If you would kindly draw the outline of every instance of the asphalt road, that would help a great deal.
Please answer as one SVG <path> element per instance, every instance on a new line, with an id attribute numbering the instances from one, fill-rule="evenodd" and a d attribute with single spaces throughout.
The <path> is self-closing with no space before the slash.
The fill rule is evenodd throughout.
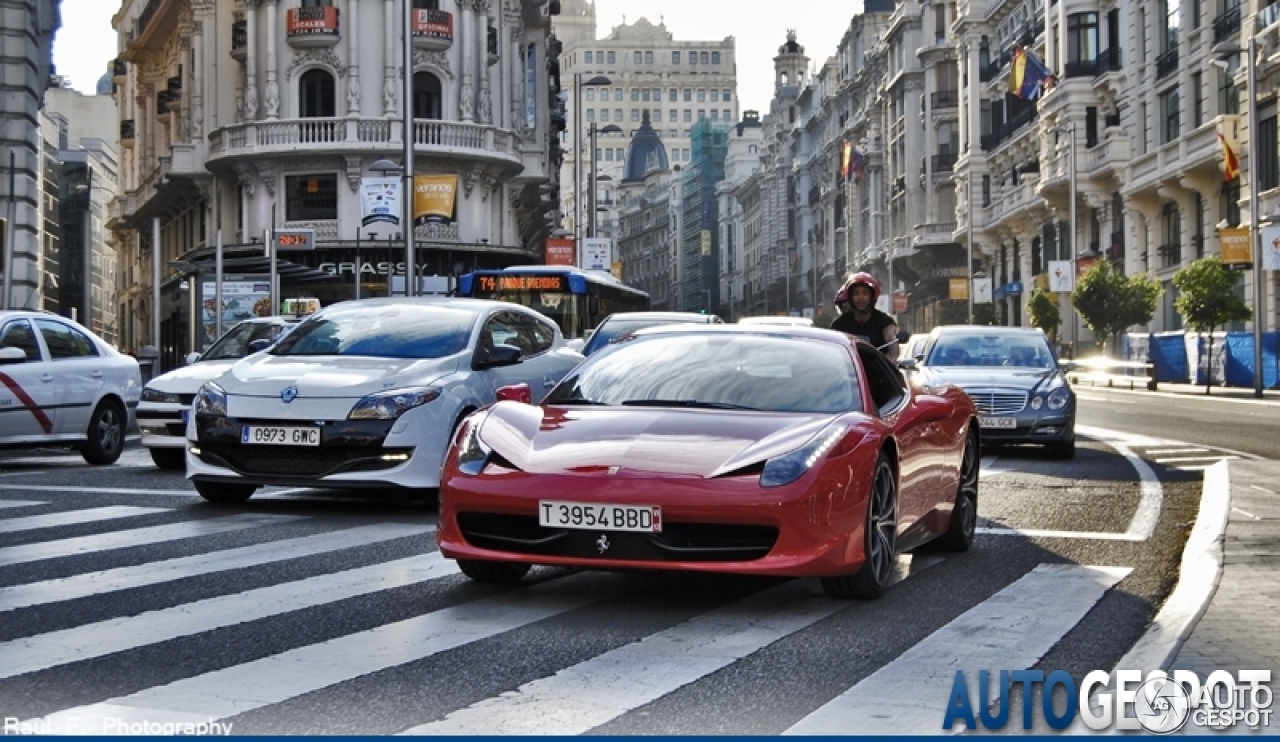
<path id="1" fill-rule="evenodd" d="M 877 602 L 837 602 L 824 597 L 817 582 L 653 573 L 577 573 L 540 567 L 519 587 L 472 584 L 434 551 L 434 512 L 409 499 L 333 497 L 314 492 L 270 490 L 237 507 L 202 502 L 179 474 L 158 472 L 136 445 L 113 467 L 89 468 L 74 453 L 0 453 L 0 719 L 32 724 L 31 731 L 105 732 L 118 718 L 153 723 L 218 720 L 239 733 L 385 734 L 408 730 L 451 733 L 770 734 L 786 731 L 938 733 L 954 674 L 954 658 L 964 656 L 967 669 L 1065 669 L 1076 677 L 1113 664 L 1137 639 L 1176 581 L 1176 565 L 1198 505 L 1200 470 L 1156 461 L 1167 442 L 1108 433 L 1081 443 L 1075 461 L 1048 461 L 1036 451 L 1003 450 L 984 457 L 979 535 L 972 551 L 958 555 L 924 551 L 901 559 L 902 580 Z M 1103 416 L 1087 401 L 1084 426 L 1134 423 L 1138 415 Z M 1156 498 L 1138 482 L 1143 469 L 1162 480 Z"/>

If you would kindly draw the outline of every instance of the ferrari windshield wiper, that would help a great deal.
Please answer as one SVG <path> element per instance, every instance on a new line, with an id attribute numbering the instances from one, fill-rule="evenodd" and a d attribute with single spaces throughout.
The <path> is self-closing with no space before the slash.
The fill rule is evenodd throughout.
<path id="1" fill-rule="evenodd" d="M 633 399 L 623 401 L 619 404 L 626 406 L 684 407 L 716 409 L 745 410 L 757 410 L 758 408 L 730 403 L 698 400 L 694 399 L 679 400 L 671 399 Z"/>

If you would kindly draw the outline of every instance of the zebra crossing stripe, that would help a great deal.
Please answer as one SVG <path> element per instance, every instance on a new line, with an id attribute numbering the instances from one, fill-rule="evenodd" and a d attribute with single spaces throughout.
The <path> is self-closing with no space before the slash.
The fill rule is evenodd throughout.
<path id="1" fill-rule="evenodd" d="M 42 604 L 69 600 L 220 572 L 263 565 L 402 538 L 433 533 L 435 528 L 429 525 L 388 523 L 365 526 L 194 555 L 145 564 L 122 567 L 40 582 L 0 587 L 0 612 Z"/>
<path id="2" fill-rule="evenodd" d="M 38 501 L 12 500 L 0 500 L 0 509 L 27 507 L 47 504 L 46 502 Z"/>
<path id="3" fill-rule="evenodd" d="M 0 520 L 0 533 L 11 533 L 20 531 L 63 526 L 110 520 L 171 511 L 170 508 L 122 506 L 103 507 L 46 514 Z"/>
<path id="4" fill-rule="evenodd" d="M 241 514 L 233 516 L 149 527 L 0 548 L 0 567 L 60 557 L 72 556 L 158 543 L 296 521 L 306 517 L 268 514 Z"/>
<path id="5" fill-rule="evenodd" d="M 43 669 L 89 659 L 281 614 L 426 581 L 457 573 L 456 563 L 433 551 L 422 555 L 202 600 L 177 606 L 12 640 L 0 643 L 0 655 L 6 658 L 0 666 L 0 678 L 8 678 Z"/>
<path id="6" fill-rule="evenodd" d="M 126 723 L 196 723 L 225 718 L 277 703 L 345 681 L 429 657 L 435 654 L 491 637 L 597 602 L 609 600 L 623 591 L 614 576 L 588 573 L 568 576 L 493 597 L 451 607 L 245 663 L 177 681 L 104 702 L 60 711 L 32 723 L 53 734 L 66 734 L 73 729 L 102 731 L 106 719 Z"/>
<path id="7" fill-rule="evenodd" d="M 934 735 L 945 732 L 941 726 L 956 670 L 963 670 L 971 678 L 980 670 L 1032 668 L 1109 590 L 1133 570 L 1129 568 L 1044 563 L 983 602 L 969 610 L 857 684 L 793 725 L 785 735 Z"/>

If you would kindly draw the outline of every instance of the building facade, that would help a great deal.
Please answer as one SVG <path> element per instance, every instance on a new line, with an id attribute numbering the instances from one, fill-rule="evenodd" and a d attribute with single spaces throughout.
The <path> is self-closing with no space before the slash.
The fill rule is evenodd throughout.
<path id="1" fill-rule="evenodd" d="M 413 0 L 410 55 L 404 52 L 405 5 L 386 0 L 126 0 L 114 20 L 121 52 L 114 69 L 122 156 L 120 195 L 112 204 L 110 225 L 119 233 L 122 270 L 119 302 L 122 346 L 158 344 L 164 369 L 214 338 L 205 310 L 221 244 L 224 276 L 263 282 L 269 275 L 267 230 L 310 230 L 316 249 L 278 255 L 279 296 L 312 295 L 323 302 L 389 293 L 408 275 L 449 277 L 471 268 L 541 262 L 552 202 L 547 187 L 559 166 L 548 105 L 560 81 L 549 47 L 550 17 L 558 3 L 541 0 Z M 402 168 L 406 139 L 412 150 L 415 176 L 432 176 L 452 198 L 452 216 L 412 226 L 416 266 L 407 266 L 407 242 L 399 225 L 363 225 L 359 186 L 364 178 L 403 175 L 403 171 L 371 170 L 382 159 Z"/>

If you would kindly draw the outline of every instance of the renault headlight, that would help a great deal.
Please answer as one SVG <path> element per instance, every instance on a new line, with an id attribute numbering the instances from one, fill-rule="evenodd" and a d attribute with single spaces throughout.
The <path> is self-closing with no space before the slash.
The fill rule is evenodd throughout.
<path id="1" fill-rule="evenodd" d="M 194 402 L 194 409 L 197 414 L 218 415 L 225 416 L 227 412 L 227 401 L 225 391 L 213 381 L 209 381 L 202 386 L 196 395 Z"/>
<path id="2" fill-rule="evenodd" d="M 363 398 L 354 406 L 348 416 L 349 420 L 395 420 L 409 410 L 427 403 L 439 397 L 442 389 L 435 387 L 412 387 L 375 393 Z"/>
<path id="3" fill-rule="evenodd" d="M 148 386 L 142 390 L 141 397 L 141 401 L 156 403 L 161 403 L 182 404 L 181 395 L 172 393 L 163 392 Z"/>
<path id="4" fill-rule="evenodd" d="M 775 487 L 787 485 L 797 480 L 818 461 L 829 452 L 845 433 L 847 429 L 843 424 L 834 424 L 825 428 L 800 447 L 783 455 L 768 460 L 765 464 L 759 483 L 761 487 Z"/>
<path id="5" fill-rule="evenodd" d="M 482 472 L 493 450 L 480 439 L 481 420 L 467 422 L 466 427 L 458 444 L 457 467 L 460 472 L 477 477 Z"/>
<path id="6" fill-rule="evenodd" d="M 1067 406 L 1070 400 L 1070 391 L 1065 387 L 1060 387 L 1050 392 L 1047 398 L 1047 403 L 1050 410 L 1062 410 Z"/>

